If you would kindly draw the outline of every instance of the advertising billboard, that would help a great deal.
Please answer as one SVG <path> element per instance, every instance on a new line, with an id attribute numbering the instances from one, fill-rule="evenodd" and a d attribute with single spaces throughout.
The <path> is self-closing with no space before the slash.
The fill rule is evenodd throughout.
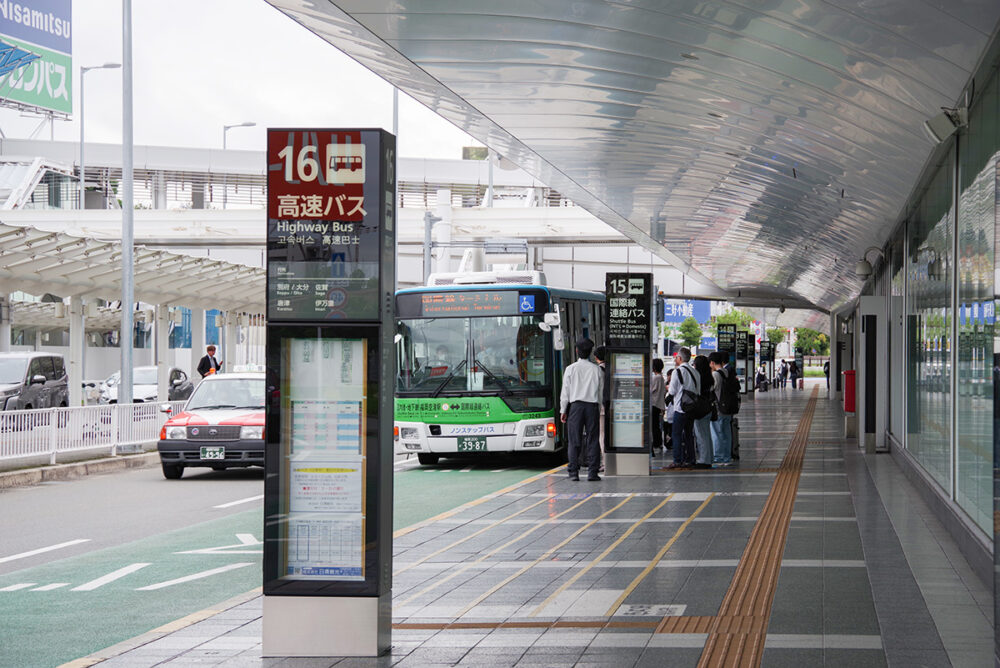
<path id="1" fill-rule="evenodd" d="M 72 0 L 33 0 L 29 3 L 0 0 L 0 105 L 19 108 L 30 107 L 66 115 L 72 113 Z"/>

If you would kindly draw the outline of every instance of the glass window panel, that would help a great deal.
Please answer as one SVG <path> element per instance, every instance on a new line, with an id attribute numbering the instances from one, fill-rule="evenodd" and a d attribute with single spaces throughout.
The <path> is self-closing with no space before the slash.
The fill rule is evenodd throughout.
<path id="1" fill-rule="evenodd" d="M 943 162 L 908 224 L 909 239 L 907 314 L 908 321 L 907 396 L 908 449 L 935 480 L 950 494 L 951 490 L 951 366 L 950 362 L 951 338 L 951 275 L 954 215 L 953 206 L 953 157 Z"/>
<path id="2" fill-rule="evenodd" d="M 992 412 L 994 239 L 997 181 L 994 122 L 984 118 L 982 102 L 972 113 L 967 133 L 961 136 L 959 172 L 962 189 L 959 195 L 958 241 L 957 366 L 957 425 L 955 500 L 984 531 L 992 532 L 993 495 L 992 490 L 993 451 L 992 446 Z M 984 98 L 995 97 L 995 81 L 985 92 Z"/>

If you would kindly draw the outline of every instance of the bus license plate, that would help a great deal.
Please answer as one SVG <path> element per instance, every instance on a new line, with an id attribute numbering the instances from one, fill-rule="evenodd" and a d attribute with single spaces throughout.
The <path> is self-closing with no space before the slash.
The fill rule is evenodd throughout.
<path id="1" fill-rule="evenodd" d="M 225 458 L 225 447 L 215 446 L 217 447 L 200 447 L 200 458 L 204 460 L 221 460 Z"/>
<path id="2" fill-rule="evenodd" d="M 466 452 L 487 451 L 487 441 L 485 437 L 475 436 L 458 437 L 458 452 Z"/>

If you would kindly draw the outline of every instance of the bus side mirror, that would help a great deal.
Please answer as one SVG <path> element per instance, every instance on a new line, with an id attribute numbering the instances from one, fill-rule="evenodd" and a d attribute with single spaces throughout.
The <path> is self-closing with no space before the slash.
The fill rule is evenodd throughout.
<path id="1" fill-rule="evenodd" d="M 565 347 L 564 343 L 563 334 L 561 328 L 557 326 L 553 331 L 553 345 L 554 349 L 558 351 L 562 351 Z"/>

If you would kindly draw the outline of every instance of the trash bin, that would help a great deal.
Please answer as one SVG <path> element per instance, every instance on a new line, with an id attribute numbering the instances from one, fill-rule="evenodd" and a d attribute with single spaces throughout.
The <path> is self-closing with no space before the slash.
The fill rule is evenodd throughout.
<path id="1" fill-rule="evenodd" d="M 855 403 L 856 386 L 855 379 L 856 371 L 852 369 L 843 371 L 844 381 L 844 411 L 848 413 L 854 413 L 856 410 Z"/>

